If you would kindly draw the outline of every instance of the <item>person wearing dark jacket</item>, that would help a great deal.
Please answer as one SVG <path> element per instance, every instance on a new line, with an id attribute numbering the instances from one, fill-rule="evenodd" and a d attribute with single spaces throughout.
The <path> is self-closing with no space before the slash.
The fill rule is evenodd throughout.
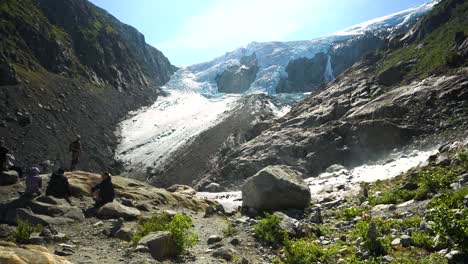
<path id="1" fill-rule="evenodd" d="M 102 174 L 102 181 L 91 189 L 92 192 L 99 191 L 96 201 L 95 205 L 96 207 L 100 207 L 108 203 L 110 203 L 114 201 L 115 195 L 114 188 L 111 179 L 111 174 L 106 172 Z"/>
<path id="2" fill-rule="evenodd" d="M 5 168 L 6 170 L 7 154 L 9 153 L 9 149 L 4 146 L 4 139 L 0 140 L 0 170 L 2 170 L 2 172 Z"/>
<path id="3" fill-rule="evenodd" d="M 73 171 L 75 170 L 80 158 L 82 149 L 81 148 L 81 139 L 80 135 L 77 135 L 76 140 L 69 144 L 69 152 L 73 153 L 72 154 L 72 158 L 71 161 L 70 170 Z"/>
<path id="4" fill-rule="evenodd" d="M 46 190 L 46 195 L 51 196 L 53 196 L 57 198 L 66 199 L 71 205 L 71 199 L 70 201 L 71 193 L 70 186 L 67 177 L 65 177 L 63 168 L 59 168 L 57 171 L 52 174 Z"/>

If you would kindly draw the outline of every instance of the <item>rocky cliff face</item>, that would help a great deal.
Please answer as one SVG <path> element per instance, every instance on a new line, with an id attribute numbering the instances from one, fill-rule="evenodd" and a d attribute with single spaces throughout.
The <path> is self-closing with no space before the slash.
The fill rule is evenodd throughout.
<path id="1" fill-rule="evenodd" d="M 287 77 L 281 79 L 275 92 L 281 93 L 308 92 L 318 88 L 326 83 L 325 74 L 328 58 L 328 56 L 324 53 L 318 53 L 311 59 L 306 58 L 302 58 L 291 60 L 288 64 L 286 68 Z"/>
<path id="2" fill-rule="evenodd" d="M 2 41 L 0 50 L 4 57 L 12 63 L 20 64 L 28 70 L 43 68 L 48 71 L 72 77 L 80 75 L 98 84 L 109 84 L 120 89 L 134 85 L 147 86 L 151 84 L 160 85 L 168 81 L 169 77 L 175 69 L 164 56 L 161 52 L 145 43 L 144 36 L 135 29 L 120 22 L 105 11 L 96 7 L 85 0 L 72 1 L 30 0 L 5 1 L 1 4 L 0 17 L 3 26 L 0 32 L 9 41 Z"/>
<path id="3" fill-rule="evenodd" d="M 232 65 L 224 71 L 216 76 L 215 79 L 218 88 L 218 92 L 223 93 L 242 93 L 248 90 L 255 79 L 257 73 L 259 69 L 257 61 L 256 54 L 254 53 L 249 56 L 245 56 L 241 57 L 239 65 Z"/>
<path id="4" fill-rule="evenodd" d="M 144 36 L 135 29 L 120 22 L 105 11 L 84 0 L 67 0 L 63 1 L 41 0 L 26 0 L 14 1 L 9 0 L 0 2 L 0 91 L 2 95 L 0 101 L 0 136 L 4 137 L 21 163 L 31 165 L 48 159 L 61 164 L 67 160 L 67 144 L 74 134 L 83 134 L 86 149 L 81 164 L 82 168 L 99 170 L 109 167 L 113 160 L 113 149 L 116 139 L 113 133 L 115 123 L 129 111 L 149 103 L 156 98 L 158 91 L 157 87 L 168 81 L 171 75 L 176 69 L 161 52 L 145 43 Z"/>
<path id="5" fill-rule="evenodd" d="M 468 112 L 465 106 L 468 99 L 468 71 L 465 60 L 455 68 L 448 65 L 454 52 L 459 55 L 463 54 L 464 41 L 457 30 L 468 30 L 468 24 L 458 19 L 466 16 L 466 3 L 453 8 L 448 22 L 435 29 L 420 41 L 412 42 L 411 46 L 395 49 L 387 49 L 375 54 L 368 55 L 360 62 L 344 73 L 320 92 L 313 95 L 295 107 L 282 119 L 271 122 L 271 127 L 258 136 L 227 153 L 220 159 L 219 166 L 204 176 L 226 186 L 239 186 L 249 177 L 268 165 L 289 165 L 304 173 L 308 177 L 317 175 L 333 164 L 352 166 L 362 164 L 387 154 L 394 149 L 403 147 L 417 139 L 421 139 L 437 137 L 442 139 L 448 135 L 466 138 Z M 405 69 L 405 74 L 399 79 L 391 83 L 382 83 L 382 67 L 399 67 Z M 432 58 L 442 58 L 445 63 L 438 65 L 424 63 Z M 423 53 L 410 53 L 406 51 L 419 47 L 425 49 Z M 406 55 L 400 63 L 394 59 L 402 53 Z M 433 48 L 442 43 L 450 50 Z M 438 8 L 428 15 L 437 15 Z M 429 144 L 434 143 L 431 138 Z M 424 75 L 430 72 L 430 76 Z"/>

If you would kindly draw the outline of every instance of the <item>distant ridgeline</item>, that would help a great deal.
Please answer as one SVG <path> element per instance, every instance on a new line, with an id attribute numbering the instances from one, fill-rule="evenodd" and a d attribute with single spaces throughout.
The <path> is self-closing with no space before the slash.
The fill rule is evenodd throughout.
<path id="1" fill-rule="evenodd" d="M 189 78 L 191 84 L 203 92 L 208 93 L 218 92 L 223 93 L 251 93 L 266 92 L 271 94 L 278 93 L 296 93 L 309 92 L 320 88 L 334 79 L 368 54 L 380 49 L 385 49 L 393 38 L 408 31 L 421 17 L 433 8 L 437 1 L 433 1 L 414 8 L 409 9 L 387 16 L 359 24 L 327 36 L 308 40 L 280 42 L 254 42 L 207 62 L 194 65 L 184 68 L 181 72 L 187 74 L 180 74 L 174 78 Z"/>

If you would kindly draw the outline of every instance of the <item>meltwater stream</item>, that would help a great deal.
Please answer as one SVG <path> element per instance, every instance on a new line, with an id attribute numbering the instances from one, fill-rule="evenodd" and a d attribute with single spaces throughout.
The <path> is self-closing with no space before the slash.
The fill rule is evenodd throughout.
<path id="1" fill-rule="evenodd" d="M 332 172 L 325 172 L 315 177 L 308 178 L 304 180 L 309 186 L 312 198 L 319 200 L 325 196 L 333 195 L 338 198 L 343 197 L 350 192 L 359 190 L 361 182 L 374 182 L 378 180 L 383 180 L 395 177 L 424 162 L 432 155 L 437 152 L 437 148 L 423 151 L 415 151 L 408 153 L 393 153 L 389 155 L 387 159 L 378 161 L 371 164 L 367 164 L 353 168 L 349 170 L 345 169 L 339 170 Z M 218 201 L 228 212 L 238 208 L 242 203 L 242 196 L 240 191 L 234 191 L 232 192 L 225 192 L 215 193 L 201 192 L 197 193 L 197 197 Z M 340 186 L 344 186 L 347 188 L 336 188 Z"/>

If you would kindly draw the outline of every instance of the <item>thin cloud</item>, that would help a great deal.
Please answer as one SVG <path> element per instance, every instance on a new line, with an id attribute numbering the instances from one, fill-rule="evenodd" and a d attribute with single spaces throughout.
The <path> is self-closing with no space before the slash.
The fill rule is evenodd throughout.
<path id="1" fill-rule="evenodd" d="M 178 32 L 173 37 L 166 41 L 155 45 L 170 57 L 178 53 L 195 52 L 205 52 L 211 50 L 219 50 L 224 52 L 245 45 L 253 40 L 258 41 L 263 41 L 282 40 L 287 36 L 302 29 L 307 23 L 303 22 L 312 15 L 310 13 L 312 6 L 317 7 L 321 1 L 299 0 L 291 0 L 287 1 L 281 0 L 219 0 L 200 14 L 187 18 L 184 24 Z"/>

